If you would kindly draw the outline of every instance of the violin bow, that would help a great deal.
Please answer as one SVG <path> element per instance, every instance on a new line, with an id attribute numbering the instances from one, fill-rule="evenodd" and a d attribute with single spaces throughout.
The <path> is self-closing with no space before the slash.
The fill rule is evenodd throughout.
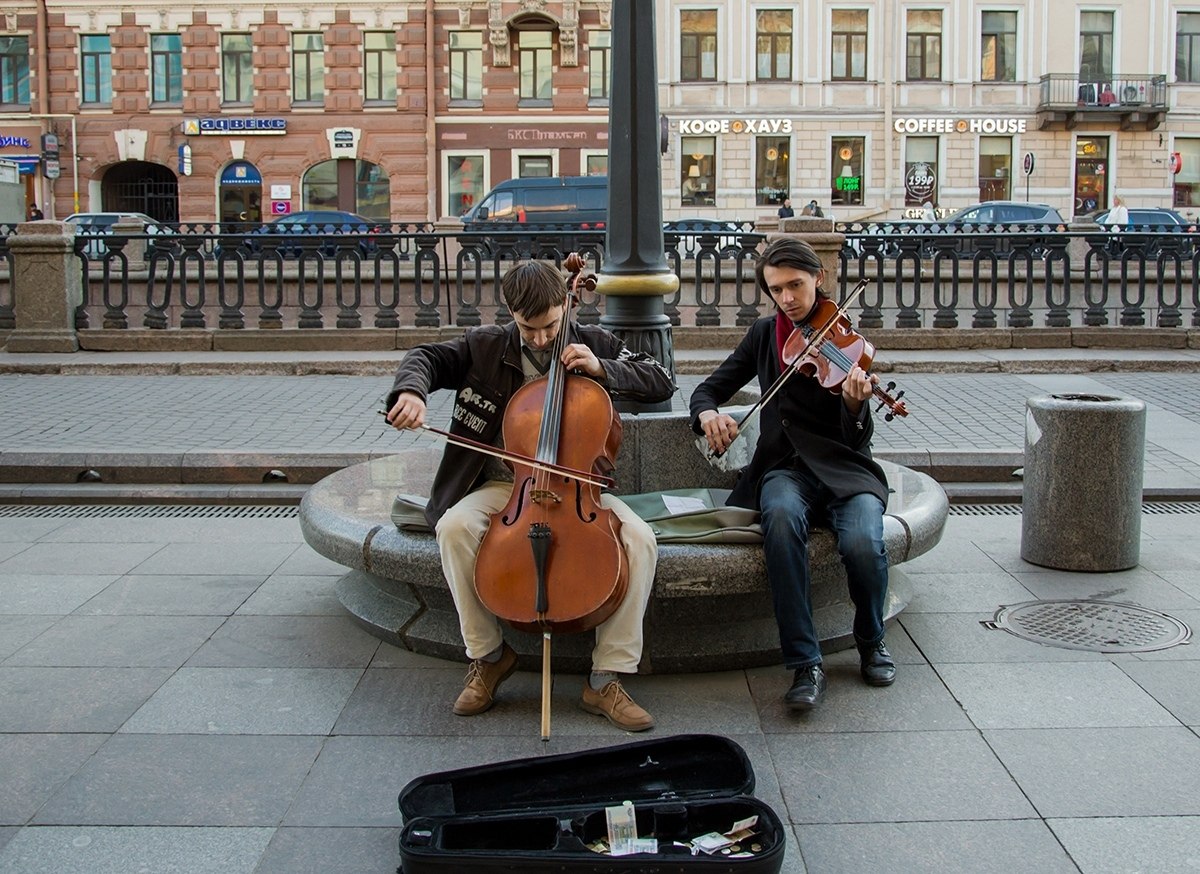
<path id="1" fill-rule="evenodd" d="M 865 289 L 868 283 L 867 278 L 862 278 L 824 326 L 809 337 L 803 349 L 796 359 L 798 361 L 804 358 L 811 348 L 821 343 L 837 321 L 844 315 Z M 785 364 L 783 372 L 737 424 L 738 432 L 730 445 L 740 437 L 744 426 L 774 397 L 797 369 L 794 365 Z M 714 457 L 720 457 L 723 453 L 712 453 Z"/>

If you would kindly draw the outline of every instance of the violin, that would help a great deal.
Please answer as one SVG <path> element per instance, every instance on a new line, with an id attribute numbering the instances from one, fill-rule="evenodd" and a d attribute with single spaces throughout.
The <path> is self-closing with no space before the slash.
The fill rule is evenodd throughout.
<path id="1" fill-rule="evenodd" d="M 550 634 L 555 631 L 579 632 L 595 628 L 618 609 L 628 588 L 629 567 L 620 536 L 621 522 L 614 512 L 601 506 L 599 478 L 605 480 L 614 468 L 623 428 L 606 389 L 589 377 L 568 373 L 561 359 L 567 343 L 569 315 L 579 287 L 594 288 L 595 278 L 582 276 L 583 258 L 574 252 L 563 263 L 573 274 L 548 373 L 520 387 L 507 405 L 502 426 L 505 449 L 514 472 L 514 486 L 507 506 L 492 516 L 477 555 L 474 583 L 479 599 L 488 610 L 518 629 L 543 633 L 542 740 L 549 739 Z"/>
<path id="2" fill-rule="evenodd" d="M 820 385 L 835 393 L 840 393 L 844 382 L 851 369 L 857 364 L 863 372 L 869 372 L 875 353 L 875 346 L 853 329 L 841 308 L 828 299 L 819 297 L 812 314 L 804 324 L 795 328 L 785 343 L 782 354 L 783 362 L 799 372 L 817 379 Z M 876 411 L 889 408 L 884 417 L 889 422 L 896 416 L 905 417 L 909 414 L 902 399 L 904 393 L 903 389 L 895 395 L 889 394 L 896 386 L 895 381 L 882 388 L 877 382 L 872 382 L 872 395 L 881 402 Z"/>

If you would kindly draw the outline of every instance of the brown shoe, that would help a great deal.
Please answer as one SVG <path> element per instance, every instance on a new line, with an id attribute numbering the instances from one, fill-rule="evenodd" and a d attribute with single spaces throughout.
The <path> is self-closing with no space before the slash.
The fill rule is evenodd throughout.
<path id="1" fill-rule="evenodd" d="M 517 664 L 517 653 L 505 642 L 499 661 L 492 664 L 479 659 L 472 661 L 469 667 L 464 688 L 454 703 L 453 712 L 458 715 L 469 716 L 478 714 L 487 710 L 493 705 L 496 693 L 501 683 L 515 671 Z"/>
<path id="2" fill-rule="evenodd" d="M 623 688 L 619 680 L 612 680 L 599 691 L 594 691 L 586 680 L 580 705 L 582 709 L 590 713 L 604 716 L 614 725 L 624 730 L 632 732 L 644 731 L 654 726 L 655 722 L 653 717 L 636 703 Z"/>

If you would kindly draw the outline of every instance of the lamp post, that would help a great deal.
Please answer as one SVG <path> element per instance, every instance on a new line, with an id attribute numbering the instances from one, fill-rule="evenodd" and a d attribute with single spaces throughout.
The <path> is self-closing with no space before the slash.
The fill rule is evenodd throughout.
<path id="1" fill-rule="evenodd" d="M 674 376 L 674 361 L 670 322 L 664 312 L 664 297 L 678 291 L 680 281 L 665 262 L 662 222 L 661 160 L 655 49 L 654 3 L 647 0 L 613 0 L 611 21 L 612 43 L 612 73 L 609 120 L 609 192 L 606 258 L 597 278 L 597 291 L 607 297 L 601 324 L 622 339 L 631 350 L 652 355 Z M 618 401 L 615 406 L 622 412 L 670 411 L 670 400 L 655 405 Z"/>

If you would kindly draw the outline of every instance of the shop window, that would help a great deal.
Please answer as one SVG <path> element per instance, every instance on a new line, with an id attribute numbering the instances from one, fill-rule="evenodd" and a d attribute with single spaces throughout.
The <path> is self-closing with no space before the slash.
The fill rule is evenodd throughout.
<path id="1" fill-rule="evenodd" d="M 791 10 L 757 10 L 756 15 L 756 78 L 761 81 L 787 81 L 792 79 L 792 48 L 793 42 Z"/>
<path id="2" fill-rule="evenodd" d="M 681 163 L 681 201 L 683 205 L 710 206 L 715 205 L 716 199 L 715 172 L 715 137 L 683 137 L 681 141 L 682 150 Z"/>
<path id="3" fill-rule="evenodd" d="M 981 68 L 980 77 L 982 81 L 993 81 L 1012 82 L 1016 80 L 1016 64 L 1017 12 L 1001 11 L 994 12 L 984 11 L 982 15 L 981 40 Z"/>
<path id="4" fill-rule="evenodd" d="M 906 206 L 922 206 L 927 203 L 936 206 L 938 202 L 938 137 L 908 137 L 905 142 L 905 173 L 904 177 Z"/>
<path id="5" fill-rule="evenodd" d="M 1089 215 L 1108 206 L 1108 157 L 1109 141 L 1107 137 L 1079 137 L 1076 142 L 1074 201 L 1074 215 Z"/>
<path id="6" fill-rule="evenodd" d="M 1200 13 L 1191 13 L 1179 12 L 1177 16 L 1175 70 L 1176 80 L 1180 82 L 1200 82 Z"/>
<path id="7" fill-rule="evenodd" d="M 357 213 L 365 217 L 383 222 L 390 222 L 390 188 L 386 172 L 374 163 L 359 159 L 335 159 L 321 162 L 309 168 L 303 176 L 301 183 L 302 208 L 306 210 L 343 210 Z"/>
<path id="8" fill-rule="evenodd" d="M 182 100 L 182 43 L 180 34 L 152 34 L 151 39 L 151 72 L 152 102 L 156 104 L 179 104 Z"/>
<path id="9" fill-rule="evenodd" d="M 1174 195 L 1173 202 L 1175 207 L 1200 207 L 1200 138 L 1177 138 L 1173 144 L 1179 159 L 1172 157 L 1172 161 L 1178 164 L 1179 170 L 1174 176 Z"/>
<path id="10" fill-rule="evenodd" d="M 767 137 L 757 137 L 755 142 L 756 160 L 756 204 L 762 206 L 779 206 L 790 196 L 790 175 L 789 171 L 790 143 L 789 138 Z"/>
<path id="11" fill-rule="evenodd" d="M 865 137 L 834 137 L 831 142 L 832 153 L 831 158 L 832 179 L 830 189 L 830 204 L 835 205 L 848 205 L 858 206 L 863 204 Z"/>
<path id="12" fill-rule="evenodd" d="M 252 41 L 249 33 L 231 33 L 221 35 L 222 67 L 222 96 L 224 104 L 251 104 L 253 92 Z"/>
<path id="13" fill-rule="evenodd" d="M 465 31 L 449 33 L 450 99 L 454 101 L 480 101 L 482 92 L 482 36 L 479 32 Z"/>
<path id="14" fill-rule="evenodd" d="M 369 31 L 364 33 L 364 101 L 369 104 L 394 104 L 397 96 L 396 77 L 396 56 L 395 33 L 390 31 Z"/>
<path id="15" fill-rule="evenodd" d="M 605 152 L 598 154 L 589 154 L 585 155 L 585 165 L 584 170 L 586 175 L 593 176 L 606 176 L 608 172 L 608 156 Z"/>
<path id="16" fill-rule="evenodd" d="M 519 32 L 518 62 L 519 66 L 519 94 L 520 102 L 525 105 L 549 105 L 552 99 L 552 63 L 553 33 L 543 30 L 525 30 Z"/>
<path id="17" fill-rule="evenodd" d="M 112 101 L 111 42 L 109 35 L 82 35 L 80 39 L 81 55 L 81 102 L 86 105 L 103 106 L 110 106 Z"/>
<path id="18" fill-rule="evenodd" d="M 832 10 L 832 34 L 831 53 L 832 63 L 831 78 L 835 80 L 866 80 L 866 69 L 868 26 L 868 11 L 864 9 Z"/>
<path id="19" fill-rule="evenodd" d="M 1079 77 L 1081 82 L 1096 82 L 1112 80 L 1113 23 L 1114 17 L 1112 12 L 1081 12 L 1080 23 L 1080 56 Z"/>
<path id="20" fill-rule="evenodd" d="M 611 72 L 610 66 L 611 58 L 611 31 L 589 31 L 588 38 L 589 68 L 589 101 L 596 103 L 604 103 L 608 101 L 610 92 Z"/>
<path id="21" fill-rule="evenodd" d="M 447 198 L 448 196 L 447 214 L 453 216 L 461 216 L 470 210 L 485 192 L 484 167 L 485 156 L 481 154 L 446 155 Z"/>
<path id="22" fill-rule="evenodd" d="M 940 81 L 942 77 L 941 68 L 942 40 L 942 10 L 908 10 L 906 38 L 907 50 L 907 81 Z"/>
<path id="23" fill-rule="evenodd" d="M 697 81 L 715 81 L 717 77 L 717 10 L 687 10 L 680 12 L 680 42 L 681 64 L 680 78 L 682 82 Z"/>
<path id="24" fill-rule="evenodd" d="M 23 36 L 0 37 L 0 103 L 10 106 L 28 107 L 30 103 L 29 64 L 29 39 Z"/>
<path id="25" fill-rule="evenodd" d="M 324 103 L 324 50 L 323 35 L 318 33 L 297 33 L 292 35 L 293 86 L 292 91 L 292 100 L 294 104 L 304 104 L 319 105 Z"/>
<path id="26" fill-rule="evenodd" d="M 540 177 L 549 177 L 553 175 L 553 155 L 517 155 L 517 178 Z"/>
<path id="27" fill-rule="evenodd" d="M 1011 137 L 981 137 L 979 144 L 979 202 L 1010 199 L 1012 141 Z"/>

